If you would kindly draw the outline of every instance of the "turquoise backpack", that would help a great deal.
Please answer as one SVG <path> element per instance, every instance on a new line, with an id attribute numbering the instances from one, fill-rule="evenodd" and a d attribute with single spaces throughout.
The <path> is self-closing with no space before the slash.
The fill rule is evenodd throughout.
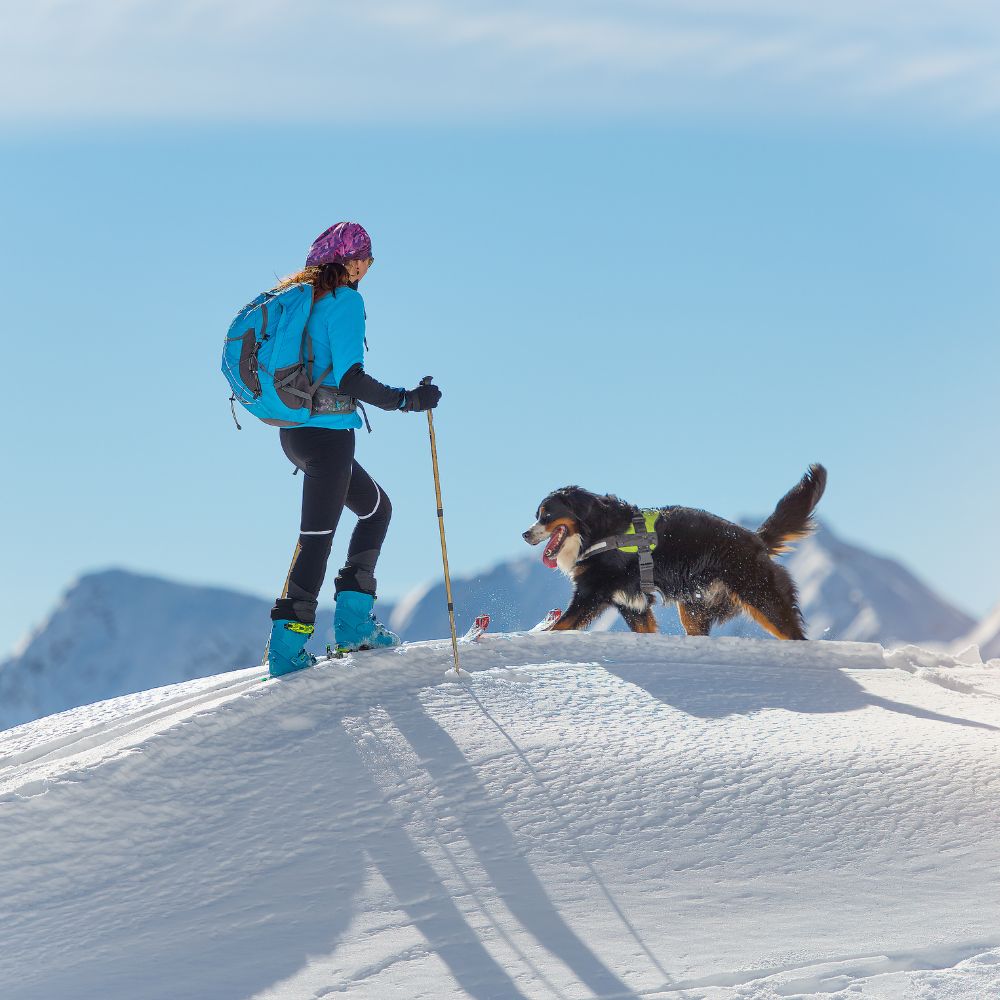
<path id="1" fill-rule="evenodd" d="M 316 376 L 312 342 L 306 328 L 313 301 L 313 287 L 307 283 L 298 283 L 278 292 L 267 290 L 241 309 L 231 324 L 223 347 L 222 370 L 232 390 L 230 401 L 235 421 L 235 401 L 239 401 L 248 411 L 268 425 L 280 427 L 300 426 L 308 421 L 314 409 L 316 394 L 332 369 L 330 365 Z M 351 412 L 354 408 L 354 400 L 327 389 L 323 397 L 337 396 L 333 410 L 329 399 L 324 399 L 323 412 Z"/>

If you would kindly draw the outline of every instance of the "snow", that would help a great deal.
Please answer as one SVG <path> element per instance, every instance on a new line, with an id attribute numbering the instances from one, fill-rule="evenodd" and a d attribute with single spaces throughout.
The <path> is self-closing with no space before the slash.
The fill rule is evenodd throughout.
<path id="1" fill-rule="evenodd" d="M 435 641 L 357 656 L 264 684 L 258 666 L 82 707 L 0 733 L 0 995 L 11 1000 L 230 998 L 523 998 L 632 997 L 696 1000 L 773 1000 L 783 997 L 883 1000 L 982 1000 L 1000 995 L 1000 771 L 1000 661 L 860 643 L 782 643 L 744 639 L 562 633 L 497 635 L 461 649 L 467 680 L 449 673 L 450 642 Z"/>
<path id="2" fill-rule="evenodd" d="M 1000 602 L 965 636 L 953 643 L 953 647 L 958 650 L 971 645 L 978 646 L 984 658 L 1000 657 Z"/>

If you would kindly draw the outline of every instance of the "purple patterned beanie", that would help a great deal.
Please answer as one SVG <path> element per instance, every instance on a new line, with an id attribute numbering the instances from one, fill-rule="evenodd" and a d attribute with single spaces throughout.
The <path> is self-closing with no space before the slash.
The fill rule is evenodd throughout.
<path id="1" fill-rule="evenodd" d="M 328 263 L 343 263 L 350 260 L 368 259 L 371 255 L 371 241 L 369 235 L 358 222 L 340 222 L 329 228 L 314 240 L 306 259 L 306 267 L 316 266 Z"/>

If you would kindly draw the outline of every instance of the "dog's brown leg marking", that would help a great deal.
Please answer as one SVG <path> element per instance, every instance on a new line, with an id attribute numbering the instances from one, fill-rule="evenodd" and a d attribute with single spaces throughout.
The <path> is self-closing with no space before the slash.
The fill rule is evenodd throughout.
<path id="1" fill-rule="evenodd" d="M 570 607 L 552 627 L 549 631 L 560 630 L 577 630 L 585 628 L 609 605 L 605 603 L 594 608 L 577 610 Z"/>
<path id="2" fill-rule="evenodd" d="M 759 609 L 743 601 L 742 607 L 753 619 L 767 631 L 781 640 L 804 639 L 804 635 L 797 635 L 784 631 L 780 628 L 768 617 Z"/>
<path id="3" fill-rule="evenodd" d="M 576 629 L 576 616 L 573 616 L 573 620 L 571 624 L 570 620 L 570 616 L 565 614 L 560 617 L 556 623 L 551 626 L 550 631 L 565 630 Z"/>
<path id="4" fill-rule="evenodd" d="M 589 614 L 565 614 L 553 625 L 551 630 L 576 630 L 585 628 L 596 616 L 597 612 Z"/>
<path id="5" fill-rule="evenodd" d="M 708 635 L 710 627 L 703 617 L 697 614 L 683 604 L 678 604 L 678 610 L 680 621 L 687 635 Z"/>
<path id="6" fill-rule="evenodd" d="M 651 608 L 648 608 L 640 617 L 640 622 L 639 627 L 634 629 L 634 631 L 647 634 L 651 634 L 658 633 L 658 627 L 655 616 Z"/>
<path id="7" fill-rule="evenodd" d="M 655 616 L 651 608 L 647 608 L 645 612 L 637 612 L 629 608 L 618 608 L 626 623 L 633 632 L 647 634 L 655 634 L 659 631 Z"/>

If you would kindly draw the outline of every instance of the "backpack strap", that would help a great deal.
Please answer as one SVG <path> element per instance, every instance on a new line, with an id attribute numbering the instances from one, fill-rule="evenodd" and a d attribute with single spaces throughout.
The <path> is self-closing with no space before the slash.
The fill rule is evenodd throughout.
<path id="1" fill-rule="evenodd" d="M 339 392 L 336 388 L 322 385 L 333 370 L 332 360 L 318 376 L 314 378 L 315 358 L 313 340 L 308 331 L 308 317 L 301 336 L 299 357 L 300 367 L 289 372 L 281 379 L 273 378 L 275 389 L 303 400 L 303 405 L 308 406 L 311 413 L 352 413 L 357 407 L 357 401 L 349 395 Z M 265 304 L 262 334 L 266 328 L 267 316 Z M 315 290 L 313 288 L 313 298 L 310 304 L 310 312 L 316 301 Z M 303 388 L 299 377 L 304 372 L 306 384 Z M 367 415 L 363 414 L 369 429 Z M 299 380 L 299 386 L 291 384 Z"/>
<path id="2" fill-rule="evenodd" d="M 300 360 L 310 384 L 310 391 L 314 394 L 324 380 L 333 370 L 332 361 L 318 378 L 313 378 L 314 360 L 314 352 L 312 339 L 308 332 L 308 324 L 303 330 L 300 348 Z"/>

